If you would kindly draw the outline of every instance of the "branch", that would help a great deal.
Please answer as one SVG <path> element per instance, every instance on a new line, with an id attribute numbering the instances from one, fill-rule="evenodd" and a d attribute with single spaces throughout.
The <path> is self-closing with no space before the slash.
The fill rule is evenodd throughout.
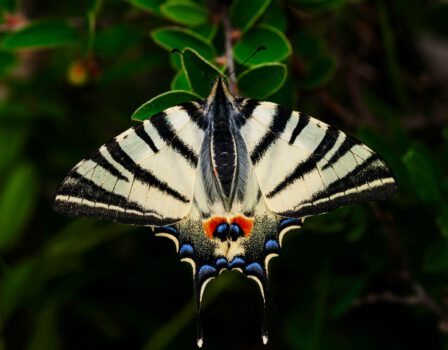
<path id="1" fill-rule="evenodd" d="M 229 74 L 228 79 L 229 77 L 229 88 L 231 93 L 235 95 L 236 89 L 236 85 L 235 66 L 233 52 L 232 43 L 232 39 L 233 31 L 229 16 L 228 6 L 224 4 L 221 8 L 221 18 L 223 25 L 224 29 L 225 41 L 225 56 L 228 70 Z"/>
<path id="2" fill-rule="evenodd" d="M 409 270 L 407 259 L 405 252 L 401 246 L 398 237 L 398 231 L 393 216 L 389 215 L 374 207 L 373 212 L 378 221 L 383 223 L 386 237 L 388 241 L 389 248 L 389 252 L 398 269 L 398 277 L 409 285 L 413 294 L 406 296 L 400 296 L 390 291 L 386 291 L 379 293 L 372 293 L 360 298 L 354 300 L 351 304 L 355 307 L 367 304 L 372 304 L 380 302 L 385 302 L 413 306 L 419 305 L 424 307 L 435 315 L 440 321 L 439 328 L 443 333 L 448 333 L 448 312 L 441 307 L 427 292 L 423 286 L 416 280 L 412 276 Z"/>

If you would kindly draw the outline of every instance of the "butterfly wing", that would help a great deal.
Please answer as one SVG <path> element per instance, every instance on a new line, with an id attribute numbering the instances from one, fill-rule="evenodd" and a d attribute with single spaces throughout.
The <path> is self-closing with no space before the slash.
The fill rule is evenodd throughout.
<path id="1" fill-rule="evenodd" d="M 240 116 L 241 134 L 244 140 L 263 195 L 269 209 L 276 214 L 281 216 L 297 218 L 320 214 L 347 204 L 371 200 L 385 199 L 396 191 L 396 182 L 389 168 L 370 148 L 339 130 L 318 120 L 273 103 L 248 100 L 244 103 L 253 105 L 252 113 Z"/>
<path id="2" fill-rule="evenodd" d="M 92 155 L 78 163 L 69 173 L 60 185 L 55 198 L 54 208 L 57 212 L 73 216 L 91 216 L 125 223 L 145 225 L 167 225 L 178 221 L 188 214 L 192 199 L 200 148 L 202 143 L 205 127 L 201 112 L 201 105 L 195 101 L 183 105 L 170 108 L 160 113 L 124 132 L 101 147 Z"/>

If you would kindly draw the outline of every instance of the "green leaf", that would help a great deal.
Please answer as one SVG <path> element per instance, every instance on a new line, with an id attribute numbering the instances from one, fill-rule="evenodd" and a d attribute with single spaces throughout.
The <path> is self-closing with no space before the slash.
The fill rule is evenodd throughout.
<path id="1" fill-rule="evenodd" d="M 66 22 L 57 20 L 46 20 L 44 21 L 36 21 L 17 31 L 7 34 L 3 39 L 0 45 L 5 50 L 31 49 L 54 48 L 68 45 L 74 43 L 77 39 L 77 34 L 74 28 L 70 27 Z"/>
<path id="2" fill-rule="evenodd" d="M 16 11 L 17 5 L 17 0 L 0 0 L 0 13 L 3 12 L 7 12 L 11 13 Z"/>
<path id="3" fill-rule="evenodd" d="M 11 247 L 20 237 L 31 215 L 37 199 L 37 186 L 36 179 L 37 175 L 33 165 L 22 163 L 13 170 L 1 190 L 0 197 L 0 251 Z"/>
<path id="4" fill-rule="evenodd" d="M 436 219 L 437 226 L 438 226 L 441 233 L 445 238 L 448 238 L 448 204 L 444 203 L 441 206 L 440 211 L 437 216 Z"/>
<path id="5" fill-rule="evenodd" d="M 15 126 L 9 126 L 5 125 L 0 128 L 0 174 L 9 170 L 14 162 L 18 159 L 19 155 L 23 148 L 27 137 L 28 133 L 27 129 L 19 125 Z"/>
<path id="6" fill-rule="evenodd" d="M 271 95 L 281 88 L 286 79 L 287 73 L 286 65 L 279 63 L 265 63 L 257 66 L 253 66 L 239 75 L 238 80 L 238 86 L 241 92 L 247 97 L 263 99 Z"/>
<path id="7" fill-rule="evenodd" d="M 346 3 L 347 0 L 293 0 L 292 2 L 298 6 L 302 10 L 310 11 L 315 12 L 320 12 L 334 9 L 339 7 Z"/>
<path id="8" fill-rule="evenodd" d="M 207 19 L 207 13 L 205 8 L 203 5 L 196 3 L 192 1 L 178 0 L 173 0 L 161 5 L 160 9 L 163 15 L 167 18 L 177 23 L 189 26 L 197 26 L 206 23 Z"/>
<path id="9" fill-rule="evenodd" d="M 323 56 L 309 64 L 305 69 L 304 77 L 300 82 L 300 87 L 306 89 L 315 89 L 324 85 L 331 80 L 336 70 L 336 59 L 332 56 Z"/>
<path id="10" fill-rule="evenodd" d="M 218 25 L 209 23 L 206 23 L 195 28 L 194 31 L 197 34 L 201 36 L 207 40 L 211 42 L 215 37 L 218 30 Z"/>
<path id="11" fill-rule="evenodd" d="M 168 108 L 187 102 L 198 99 L 201 97 L 192 92 L 188 91 L 177 90 L 173 90 L 159 95 L 145 103 L 136 110 L 132 115 L 132 119 L 137 121 L 141 121 L 145 120 L 154 115 Z"/>
<path id="12" fill-rule="evenodd" d="M 25 299 L 39 288 L 39 275 L 37 270 L 38 266 L 36 259 L 28 259 L 21 261 L 14 265 L 5 269 L 5 273 L 3 274 L 0 286 L 0 305 L 2 312 L 2 320 L 7 319 L 9 315 L 13 312 L 15 308 L 22 304 L 24 299 Z"/>
<path id="13" fill-rule="evenodd" d="M 264 24 L 266 24 L 276 28 L 282 32 L 285 32 L 287 28 L 287 18 L 284 9 L 280 7 L 280 2 L 277 0 L 273 0 L 270 4 L 265 12 L 261 21 Z"/>
<path id="14" fill-rule="evenodd" d="M 109 56 L 113 56 L 115 61 L 119 55 L 140 44 L 142 38 L 139 32 L 132 27 L 123 23 L 112 26 L 108 26 L 98 31 L 95 36 L 95 54 Z"/>
<path id="15" fill-rule="evenodd" d="M 291 54 L 291 47 L 288 40 L 281 31 L 273 27 L 266 25 L 261 25 L 252 28 L 242 36 L 241 40 L 236 43 L 234 47 L 234 52 L 235 58 L 239 63 L 243 63 L 258 47 L 265 46 L 267 50 L 260 51 L 249 60 L 246 65 L 251 66 L 263 63 L 270 62 L 282 61 Z"/>
<path id="16" fill-rule="evenodd" d="M 12 53 L 6 52 L 1 52 L 0 50 L 0 76 L 7 74 L 16 64 L 17 60 L 16 56 Z"/>
<path id="17" fill-rule="evenodd" d="M 129 3 L 138 8 L 152 13 L 160 14 L 160 7 L 164 0 L 128 0 Z"/>
<path id="18" fill-rule="evenodd" d="M 243 32 L 248 30 L 264 12 L 268 6 L 271 0 L 261 0 L 257 1 L 249 0 L 234 0 L 231 10 L 231 20 L 234 26 L 242 30 Z"/>
<path id="19" fill-rule="evenodd" d="M 448 127 L 445 127 L 442 131 L 442 135 L 446 142 L 447 140 L 448 142 Z"/>
<path id="20" fill-rule="evenodd" d="M 424 271 L 430 273 L 445 273 L 448 269 L 448 240 L 445 238 L 441 238 L 433 243 L 431 247 L 427 251 L 424 258 L 423 267 Z"/>
<path id="21" fill-rule="evenodd" d="M 38 316 L 35 325 L 32 335 L 26 348 L 26 350 L 46 350 L 50 349 L 55 350 L 62 349 L 59 336 L 61 335 L 58 328 L 57 309 L 57 303 L 53 301 L 46 304 L 43 309 Z"/>
<path id="22" fill-rule="evenodd" d="M 97 15 L 100 11 L 104 0 L 87 0 L 87 12 L 93 14 L 93 15 Z"/>
<path id="23" fill-rule="evenodd" d="M 182 66 L 191 87 L 196 93 L 203 97 L 207 97 L 210 92 L 211 85 L 216 78 L 222 75 L 220 71 L 197 52 L 193 50 L 189 49 L 185 49 L 182 56 Z"/>
<path id="24" fill-rule="evenodd" d="M 296 101 L 295 101 L 297 94 L 297 92 L 293 83 L 293 78 L 292 80 L 290 77 L 285 80 L 285 83 L 281 86 L 282 87 L 269 97 L 270 101 L 271 101 L 284 106 L 294 106 Z"/>
<path id="25" fill-rule="evenodd" d="M 183 69 L 180 69 L 176 74 L 172 81 L 171 86 L 171 90 L 187 90 L 187 91 L 191 90 L 191 87 L 189 82 Z"/>
<path id="26" fill-rule="evenodd" d="M 129 226 L 117 225 L 113 223 L 107 223 L 85 218 L 70 221 L 62 230 L 61 230 L 50 238 L 46 243 L 45 247 L 41 251 L 41 256 L 47 261 L 52 261 L 56 259 L 72 257 L 78 256 L 95 247 L 105 243 L 131 231 L 132 227 Z"/>
<path id="27" fill-rule="evenodd" d="M 416 195 L 421 199 L 430 202 L 440 201 L 440 188 L 439 190 L 440 173 L 435 159 L 427 147 L 422 144 L 416 143 L 411 146 L 403 157 L 402 160 L 408 172 L 408 177 L 412 188 Z"/>
<path id="28" fill-rule="evenodd" d="M 208 60 L 214 59 L 214 50 L 210 42 L 194 32 L 187 29 L 176 27 L 162 27 L 151 32 L 151 36 L 156 43 L 167 50 L 177 49 L 181 51 L 188 47 L 193 49 Z"/>

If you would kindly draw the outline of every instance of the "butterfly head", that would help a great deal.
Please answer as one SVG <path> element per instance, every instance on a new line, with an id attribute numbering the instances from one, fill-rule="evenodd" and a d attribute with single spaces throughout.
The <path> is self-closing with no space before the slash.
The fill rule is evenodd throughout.
<path id="1" fill-rule="evenodd" d="M 207 99 L 207 103 L 210 107 L 214 104 L 221 104 L 227 102 L 233 102 L 234 98 L 230 92 L 224 78 L 222 77 L 218 77 L 215 81 L 211 89 L 211 91 Z"/>

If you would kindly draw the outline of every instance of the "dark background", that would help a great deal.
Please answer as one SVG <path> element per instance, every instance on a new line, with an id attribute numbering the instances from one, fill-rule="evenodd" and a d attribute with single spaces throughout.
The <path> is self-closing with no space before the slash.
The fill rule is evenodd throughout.
<path id="1" fill-rule="evenodd" d="M 388 161 L 399 182 L 399 193 L 387 201 L 347 207 L 306 221 L 303 229 L 286 237 L 282 255 L 271 263 L 268 314 L 270 343 L 265 349 L 448 349 L 448 203 L 447 157 L 448 145 L 448 3 L 444 1 L 403 0 L 389 1 L 309 0 L 271 1 L 267 11 L 259 10 L 266 1 L 239 0 L 240 10 L 230 14 L 235 42 L 246 39 L 249 51 L 259 41 L 268 48 L 266 56 L 258 56 L 262 65 L 270 61 L 285 63 L 288 78 L 275 86 L 269 79 L 261 84 L 266 98 L 298 109 L 357 136 Z M 88 219 L 71 219 L 56 215 L 50 208 L 57 185 L 76 163 L 106 141 L 134 124 L 129 117 L 143 102 L 171 89 L 176 64 L 167 49 L 157 45 L 149 33 L 157 28 L 174 25 L 200 32 L 193 21 L 201 21 L 201 30 L 218 30 L 206 40 L 216 53 L 208 60 L 218 65 L 223 62 L 224 35 L 218 2 L 193 1 L 199 17 L 177 18 L 178 14 L 167 10 L 166 1 L 143 0 L 67 1 L 0 1 L 0 349 L 148 349 L 195 349 L 195 310 L 190 266 L 179 263 L 171 241 L 153 237 L 147 229 Z M 263 349 L 260 336 L 261 299 L 256 284 L 235 272 L 222 274 L 207 287 L 203 317 L 206 349 Z M 267 24 L 292 48 L 282 57 L 271 57 L 275 43 L 263 38 L 247 39 L 251 28 L 241 28 L 254 19 L 254 25 Z M 244 93 L 251 97 L 261 93 L 250 88 L 260 83 L 256 79 L 245 81 Z M 238 75 L 247 68 L 237 64 Z M 41 25 L 56 18 L 57 24 Z"/>

